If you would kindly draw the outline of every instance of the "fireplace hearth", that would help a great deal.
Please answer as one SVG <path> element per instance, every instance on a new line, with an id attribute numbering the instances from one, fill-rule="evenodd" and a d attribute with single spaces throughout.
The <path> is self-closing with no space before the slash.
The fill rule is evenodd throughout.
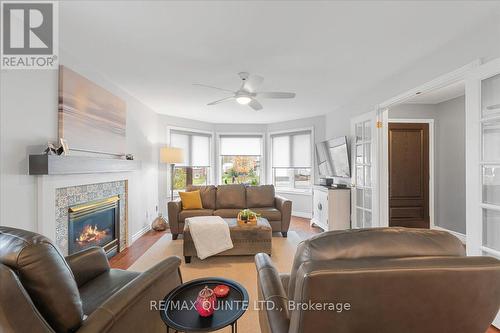
<path id="1" fill-rule="evenodd" d="M 69 215 L 68 228 L 68 253 L 71 254 L 93 246 L 102 246 L 108 255 L 112 256 L 119 251 L 120 237 L 119 226 L 120 216 L 120 199 L 119 195 L 104 199 L 90 202 L 69 207 L 68 211 Z"/>

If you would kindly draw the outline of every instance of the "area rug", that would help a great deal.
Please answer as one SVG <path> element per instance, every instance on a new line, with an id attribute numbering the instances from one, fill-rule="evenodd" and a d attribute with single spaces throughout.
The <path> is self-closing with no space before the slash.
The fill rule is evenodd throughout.
<path id="1" fill-rule="evenodd" d="M 190 264 L 185 264 L 184 259 L 181 268 L 181 274 L 184 282 L 197 278 L 208 277 L 221 277 L 231 279 L 236 281 L 243 285 L 248 291 L 250 298 L 250 307 L 246 312 L 238 321 L 238 332 L 243 333 L 256 333 L 260 332 L 257 311 L 253 310 L 254 301 L 257 300 L 257 284 L 256 273 L 253 256 L 228 256 L 226 257 L 214 257 L 201 260 L 197 258 L 193 258 Z M 142 271 L 146 270 L 168 256 L 176 255 L 182 258 L 182 239 L 172 240 L 169 233 L 160 239 L 128 269 L 132 271 Z M 287 239 L 277 235 L 272 238 L 272 259 L 276 266 L 279 272 L 289 272 L 291 268 L 293 259 L 297 246 L 301 239 L 297 233 L 289 230 Z M 231 332 L 230 326 L 216 332 Z"/>

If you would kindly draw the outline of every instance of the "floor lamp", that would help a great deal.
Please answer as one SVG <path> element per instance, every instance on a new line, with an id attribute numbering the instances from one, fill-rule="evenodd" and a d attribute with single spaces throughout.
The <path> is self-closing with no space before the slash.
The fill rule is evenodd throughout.
<path id="1" fill-rule="evenodd" d="M 170 147 L 162 147 L 160 151 L 160 162 L 164 164 L 171 164 L 171 185 L 170 183 L 171 195 L 170 200 L 174 199 L 173 198 L 174 178 L 174 173 L 175 163 L 183 163 L 183 153 L 182 149 L 178 148 Z M 160 212 L 158 216 L 153 222 L 152 225 L 152 229 L 156 231 L 162 231 L 166 230 L 168 226 L 167 222 Z"/>
<path id="2" fill-rule="evenodd" d="M 183 155 L 183 149 L 179 148 L 167 146 L 168 147 L 162 147 L 160 153 L 160 162 L 166 164 L 170 164 L 171 169 L 170 172 L 170 187 L 171 193 L 170 200 L 173 200 L 174 182 L 174 174 L 175 164 L 184 162 Z"/>

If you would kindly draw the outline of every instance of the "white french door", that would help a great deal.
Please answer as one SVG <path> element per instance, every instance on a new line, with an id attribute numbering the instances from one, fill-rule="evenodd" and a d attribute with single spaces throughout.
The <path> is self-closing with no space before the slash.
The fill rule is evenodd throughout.
<path id="1" fill-rule="evenodd" d="M 466 84 L 466 155 L 467 217 L 466 221 L 467 231 L 467 255 L 488 255 L 500 259 L 500 58 L 478 67 L 468 76 Z M 500 327 L 500 313 L 494 322 L 495 326 Z"/>
<path id="2" fill-rule="evenodd" d="M 367 228 L 379 225 L 377 216 L 378 208 L 376 184 L 377 180 L 374 176 L 377 175 L 375 159 L 377 153 L 376 116 L 376 112 L 370 112 L 351 119 L 351 149 L 352 171 L 352 228 Z"/>

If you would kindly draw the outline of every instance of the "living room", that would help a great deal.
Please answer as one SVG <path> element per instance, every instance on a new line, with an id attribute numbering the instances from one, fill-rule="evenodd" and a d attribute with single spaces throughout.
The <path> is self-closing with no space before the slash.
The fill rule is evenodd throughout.
<path id="1" fill-rule="evenodd" d="M 2 40 L 0 98 L 0 332 L 107 332 L 164 331 L 279 332 L 500 332 L 500 202 L 499 189 L 500 3 L 493 1 L 116 1 L 2 1 Z M 178 310 L 174 301 L 192 301 L 193 306 Z M 313 303 L 314 309 L 297 306 Z"/>

